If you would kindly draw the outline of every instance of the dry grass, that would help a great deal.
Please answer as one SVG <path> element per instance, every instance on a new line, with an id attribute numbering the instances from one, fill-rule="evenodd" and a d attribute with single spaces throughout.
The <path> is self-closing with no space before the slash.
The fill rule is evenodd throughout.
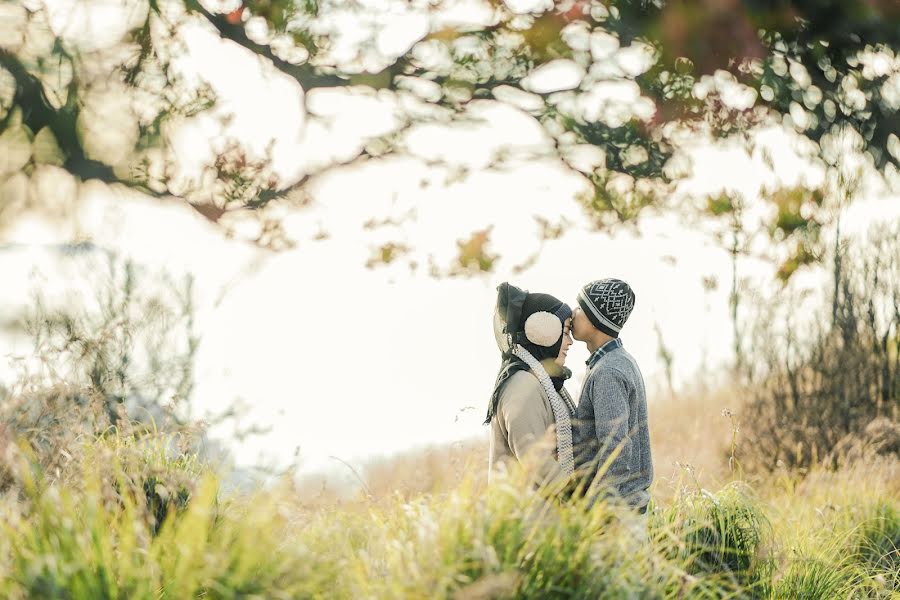
<path id="1" fill-rule="evenodd" d="M 735 394 L 731 389 L 714 392 L 708 395 L 688 394 L 652 403 L 649 408 L 651 439 L 656 479 L 654 497 L 671 498 L 685 476 L 704 487 L 717 488 L 730 480 L 729 455 L 734 425 L 739 415 L 732 418 L 723 415 L 723 410 L 736 411 Z M 394 497 L 409 499 L 425 493 L 440 493 L 456 489 L 464 481 L 468 481 L 482 491 L 487 482 L 488 443 L 486 439 L 469 439 L 444 446 L 432 446 L 408 451 L 367 463 L 360 474 L 371 500 Z M 311 477 L 303 481 L 297 490 L 308 502 L 323 505 L 341 497 L 324 477 Z"/>
<path id="2" fill-rule="evenodd" d="M 397 494 L 404 499 L 412 498 L 421 494 L 441 492 L 458 488 L 463 481 L 471 481 L 481 492 L 487 484 L 487 471 L 488 453 L 487 442 L 480 440 L 467 440 L 442 446 L 432 446 L 402 453 L 393 457 L 368 463 L 364 469 L 364 476 L 369 492 L 376 497 L 383 497 Z"/>
<path id="3" fill-rule="evenodd" d="M 654 496 L 667 498 L 677 491 L 677 484 L 686 476 L 701 486 L 714 488 L 720 486 L 732 478 L 729 458 L 735 425 L 740 426 L 740 408 L 735 390 L 724 388 L 705 395 L 690 392 L 668 399 L 652 403 L 649 407 L 649 423 L 655 474 Z"/>

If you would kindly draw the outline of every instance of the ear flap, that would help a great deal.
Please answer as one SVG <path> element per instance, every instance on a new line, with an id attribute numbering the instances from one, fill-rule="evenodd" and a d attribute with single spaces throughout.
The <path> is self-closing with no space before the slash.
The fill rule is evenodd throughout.
<path id="1" fill-rule="evenodd" d="M 506 282 L 499 284 L 496 307 L 494 313 L 494 332 L 498 347 L 503 353 L 508 353 L 512 346 L 513 333 L 520 330 L 520 325 L 522 306 L 527 296 L 527 292 Z"/>
<path id="2" fill-rule="evenodd" d="M 493 329 L 497 345 L 501 352 L 501 353 L 505 354 L 509 352 L 511 348 L 511 336 L 505 332 L 505 324 L 498 309 L 494 311 L 493 322 Z"/>
<path id="3" fill-rule="evenodd" d="M 545 347 L 551 347 L 559 340 L 562 333 L 563 326 L 561 321 L 556 315 L 544 311 L 540 311 L 529 316 L 525 322 L 524 331 L 527 339 L 534 344 Z"/>

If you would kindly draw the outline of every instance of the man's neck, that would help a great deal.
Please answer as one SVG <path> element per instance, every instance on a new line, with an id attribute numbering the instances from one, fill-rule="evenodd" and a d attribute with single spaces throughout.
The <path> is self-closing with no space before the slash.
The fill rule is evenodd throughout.
<path id="1" fill-rule="evenodd" d="M 597 349 L 601 347 L 614 338 L 602 332 L 598 331 L 596 335 L 586 342 L 586 344 L 590 354 L 593 354 Z"/>

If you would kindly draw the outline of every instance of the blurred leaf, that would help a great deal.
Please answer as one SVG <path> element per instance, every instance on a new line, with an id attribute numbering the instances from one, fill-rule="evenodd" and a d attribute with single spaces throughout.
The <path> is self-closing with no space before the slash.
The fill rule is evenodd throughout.
<path id="1" fill-rule="evenodd" d="M 559 223 L 553 223 L 548 219 L 539 215 L 534 217 L 539 227 L 539 235 L 541 241 L 554 240 L 561 238 L 569 224 L 564 217 Z"/>
<path id="2" fill-rule="evenodd" d="M 368 259 L 365 266 L 370 269 L 382 265 L 386 265 L 390 264 L 400 257 L 409 253 L 410 248 L 402 243 L 389 242 L 380 246 L 373 251 L 373 255 Z"/>
<path id="3" fill-rule="evenodd" d="M 0 177 L 22 170 L 31 160 L 32 152 L 32 138 L 31 133 L 24 125 L 19 125 L 8 128 L 0 134 Z"/>
<path id="4" fill-rule="evenodd" d="M 708 292 L 712 292 L 718 289 L 719 284 L 718 279 L 715 275 L 711 275 L 707 276 L 703 276 L 701 281 L 704 291 Z"/>
<path id="5" fill-rule="evenodd" d="M 62 166 L 65 162 L 65 156 L 59 146 L 55 136 L 49 127 L 43 127 L 37 134 L 34 140 L 33 147 L 34 161 L 38 164 L 47 164 L 57 166 Z"/>
<path id="6" fill-rule="evenodd" d="M 709 196 L 707 199 L 707 211 L 713 216 L 717 217 L 722 215 L 731 213 L 735 210 L 735 206 L 731 196 L 725 193 L 722 193 L 716 196 Z"/>
<path id="7" fill-rule="evenodd" d="M 790 255 L 779 267 L 776 274 L 777 278 L 783 283 L 786 283 L 794 274 L 799 268 L 816 263 L 820 257 L 819 253 L 817 252 L 804 241 L 800 241 Z"/>
<path id="8" fill-rule="evenodd" d="M 453 272 L 458 273 L 467 271 L 486 272 L 491 271 L 497 255 L 489 253 L 488 249 L 491 227 L 486 229 L 474 232 L 467 240 L 461 240 L 456 243 L 459 249 L 458 260 L 458 267 L 461 267 L 461 272 L 458 268 Z"/>
<path id="9" fill-rule="evenodd" d="M 781 188 L 768 192 L 768 198 L 776 207 L 776 216 L 772 226 L 773 233 L 780 231 L 787 238 L 796 232 L 811 230 L 819 225 L 817 218 L 817 209 L 823 204 L 824 196 L 822 190 L 811 190 L 802 186 L 786 188 Z"/>

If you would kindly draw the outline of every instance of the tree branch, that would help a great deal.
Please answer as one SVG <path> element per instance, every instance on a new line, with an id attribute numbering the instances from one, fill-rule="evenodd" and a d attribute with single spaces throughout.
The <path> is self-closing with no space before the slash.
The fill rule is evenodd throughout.
<path id="1" fill-rule="evenodd" d="M 133 181 L 125 180 L 116 175 L 112 167 L 104 163 L 89 158 L 85 155 L 76 128 L 78 114 L 75 102 L 68 102 L 66 106 L 60 109 L 55 109 L 46 97 L 41 82 L 29 72 L 17 57 L 9 51 L 0 48 L 0 65 L 13 75 L 16 85 L 16 90 L 12 104 L 22 110 L 23 123 L 35 134 L 45 127 L 49 128 L 65 156 L 63 168 L 71 174 L 83 180 L 96 179 L 108 184 L 117 183 L 139 191 L 152 197 L 162 197 L 168 194 L 157 192 Z M 0 130 L 5 129 L 5 123 L 0 123 Z"/>
<path id="2" fill-rule="evenodd" d="M 29 72 L 16 56 L 7 50 L 0 48 L 0 65 L 12 74 L 17 86 L 12 105 L 20 107 L 23 112 L 23 122 L 34 134 L 47 126 L 52 131 L 59 145 L 66 152 L 64 168 L 83 179 L 99 179 L 106 182 L 118 182 L 119 178 L 115 176 L 111 167 L 103 163 L 87 158 L 80 143 L 76 130 L 77 110 L 69 105 L 60 109 L 54 109 L 45 94 L 41 82 Z"/>
<path id="3" fill-rule="evenodd" d="M 284 60 L 273 53 L 270 47 L 253 41 L 246 34 L 243 24 L 230 24 L 224 15 L 211 13 L 196 0 L 187 0 L 186 5 L 188 10 L 204 17 L 218 32 L 222 38 L 229 40 L 269 60 L 276 69 L 299 82 L 304 90 L 329 87 L 339 87 L 351 85 L 349 79 L 330 74 L 321 73 L 313 66 L 308 63 L 297 65 Z"/>

